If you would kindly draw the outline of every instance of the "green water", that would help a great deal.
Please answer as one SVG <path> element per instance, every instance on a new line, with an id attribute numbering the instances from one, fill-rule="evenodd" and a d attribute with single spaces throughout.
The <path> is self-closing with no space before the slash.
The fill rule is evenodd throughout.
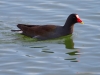
<path id="1" fill-rule="evenodd" d="M 100 5 L 100 1 L 98 0 L 76 0 L 78 1 L 66 0 L 39 0 L 33 1 L 35 0 L 1 0 L 0 3 L 0 74 L 3 75 L 99 75 L 100 73 L 100 45 L 99 47 L 100 41 L 100 33 L 99 35 L 100 29 L 100 9 L 99 11 Z M 39 25 L 47 24 L 64 25 L 68 15 L 72 13 L 77 13 L 83 21 L 84 25 L 79 24 L 75 24 L 74 28 L 74 32 L 72 36 L 67 36 L 55 39 L 43 41 L 37 41 L 34 39 L 21 35 L 17 33 L 11 32 L 12 29 L 19 29 L 15 26 L 20 23 L 27 24 L 41 24 Z"/>

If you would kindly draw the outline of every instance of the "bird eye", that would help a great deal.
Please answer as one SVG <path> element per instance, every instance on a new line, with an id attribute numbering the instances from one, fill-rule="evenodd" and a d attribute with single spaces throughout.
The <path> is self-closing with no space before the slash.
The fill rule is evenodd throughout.
<path id="1" fill-rule="evenodd" d="M 75 19 L 75 17 L 72 18 Z"/>

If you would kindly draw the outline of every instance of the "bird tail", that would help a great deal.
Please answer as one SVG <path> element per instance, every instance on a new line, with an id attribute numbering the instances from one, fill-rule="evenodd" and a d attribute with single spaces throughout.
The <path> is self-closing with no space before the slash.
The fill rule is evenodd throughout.
<path id="1" fill-rule="evenodd" d="M 11 30 L 12 32 L 21 33 L 23 32 L 20 30 Z"/>
<path id="2" fill-rule="evenodd" d="M 20 30 L 10 30 L 13 32 L 18 32 L 22 30 Z"/>

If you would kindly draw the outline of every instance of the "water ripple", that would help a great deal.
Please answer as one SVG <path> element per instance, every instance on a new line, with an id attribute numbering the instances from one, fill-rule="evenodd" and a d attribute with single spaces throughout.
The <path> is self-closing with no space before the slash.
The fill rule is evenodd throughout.
<path id="1" fill-rule="evenodd" d="M 100 45 L 99 47 L 100 41 L 100 33 L 99 35 L 100 28 L 99 24 L 100 14 L 99 5 L 100 7 L 100 1 L 98 0 L 84 0 L 78 1 L 80 0 L 75 1 L 71 0 L 57 0 L 59 1 L 53 0 L 49 1 L 49 0 L 22 0 L 7 0 L 3 1 L 0 1 L 0 51 L 0 74 L 3 75 L 26 75 L 24 74 L 31 75 L 40 75 L 38 74 L 47 75 L 56 75 L 54 74 L 60 75 L 64 75 L 87 74 L 91 74 L 96 75 L 94 74 L 99 74 L 100 66 L 100 62 L 99 58 L 100 52 L 99 53 Z M 53 24 L 64 25 L 65 22 L 67 17 L 67 16 L 72 13 L 77 13 L 84 22 L 84 25 L 76 24 L 75 24 L 73 36 L 64 40 L 65 39 L 60 39 L 49 41 L 42 41 L 34 42 L 34 40 L 21 35 L 17 33 L 13 33 L 9 30 L 13 29 L 17 29 L 16 25 L 19 23 L 32 24 L 41 24 L 39 25 L 46 24 Z"/>

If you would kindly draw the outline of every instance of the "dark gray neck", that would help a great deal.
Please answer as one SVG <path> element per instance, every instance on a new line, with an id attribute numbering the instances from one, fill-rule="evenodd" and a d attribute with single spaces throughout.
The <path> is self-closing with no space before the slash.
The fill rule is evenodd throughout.
<path id="1" fill-rule="evenodd" d="M 65 31 L 66 29 L 66 33 L 67 32 L 70 34 L 74 33 L 73 32 L 74 24 L 76 23 L 73 23 L 69 21 L 70 22 L 66 21 L 65 25 L 63 27 Z"/>

